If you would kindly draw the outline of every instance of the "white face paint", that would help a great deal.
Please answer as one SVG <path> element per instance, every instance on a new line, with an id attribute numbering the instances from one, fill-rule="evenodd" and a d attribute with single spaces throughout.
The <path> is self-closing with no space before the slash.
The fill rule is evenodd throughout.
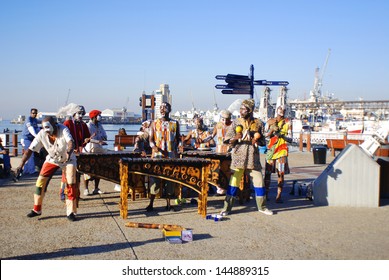
<path id="1" fill-rule="evenodd" d="M 97 121 L 101 121 L 101 115 L 98 115 L 96 118 Z"/>
<path id="2" fill-rule="evenodd" d="M 52 135 L 54 131 L 54 129 L 50 122 L 43 122 L 42 125 L 44 131 L 49 134 Z"/>
<path id="3" fill-rule="evenodd" d="M 76 113 L 74 117 L 75 119 L 76 120 L 80 120 L 78 121 L 82 120 L 83 116 L 82 112 L 77 112 L 79 113 Z"/>

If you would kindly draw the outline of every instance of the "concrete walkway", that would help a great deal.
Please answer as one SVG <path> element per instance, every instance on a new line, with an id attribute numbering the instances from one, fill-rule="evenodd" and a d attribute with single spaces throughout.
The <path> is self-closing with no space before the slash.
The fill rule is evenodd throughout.
<path id="1" fill-rule="evenodd" d="M 248 260 L 328 260 L 350 260 L 389 259 L 389 204 L 387 200 L 380 201 L 383 206 L 377 208 L 317 207 L 310 200 L 289 194 L 294 180 L 310 182 L 315 179 L 327 165 L 314 165 L 311 152 L 292 152 L 289 159 L 292 173 L 286 176 L 287 183 L 284 192 L 284 204 L 275 204 L 275 186 L 271 188 L 269 207 L 276 213 L 272 217 L 257 213 L 254 199 L 241 205 L 236 203 L 232 214 L 222 221 L 218 222 L 207 220 L 198 215 L 196 205 L 187 204 L 176 211 L 164 211 L 165 202 L 161 199 L 156 201 L 156 212 L 148 213 L 144 210 L 148 203 L 148 199 L 139 199 L 134 202 L 130 202 L 128 220 L 123 220 L 119 215 L 119 193 L 113 191 L 114 183 L 101 180 L 101 188 L 106 194 L 82 197 L 78 213 L 79 220 L 75 222 L 68 221 L 65 215 L 65 206 L 59 199 L 60 174 L 56 175 L 51 182 L 44 201 L 42 216 L 28 219 L 26 215 L 32 207 L 36 176 L 24 176 L 17 184 L 10 180 L 0 180 L 1 213 L 0 218 L 0 259 L 51 260 L 96 260 L 225 260 L 229 259 Z M 129 221 L 151 223 L 176 224 L 193 230 L 193 241 L 181 244 L 170 244 L 163 239 L 161 230 L 151 229 L 129 228 L 124 225 Z M 209 197 L 208 213 L 218 213 L 222 207 L 224 197 Z M 17 166 L 19 158 L 12 158 L 13 167 Z M 327 164 L 334 159 L 327 153 Z M 276 175 L 272 175 L 272 183 L 275 185 Z"/>

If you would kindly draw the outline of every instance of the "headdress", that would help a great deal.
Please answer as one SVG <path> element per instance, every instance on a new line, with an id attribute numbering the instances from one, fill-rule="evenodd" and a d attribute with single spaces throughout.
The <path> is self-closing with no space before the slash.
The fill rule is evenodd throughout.
<path id="1" fill-rule="evenodd" d="M 227 110 L 222 110 L 220 114 L 222 118 L 228 119 L 231 118 L 231 112 Z"/>
<path id="2" fill-rule="evenodd" d="M 243 101 L 242 104 L 243 105 L 250 111 L 248 112 L 253 112 L 255 104 L 255 103 L 254 99 L 247 99 Z"/>

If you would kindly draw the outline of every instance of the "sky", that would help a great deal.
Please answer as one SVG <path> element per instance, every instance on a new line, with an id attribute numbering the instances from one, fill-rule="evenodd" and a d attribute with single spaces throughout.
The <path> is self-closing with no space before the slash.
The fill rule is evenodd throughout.
<path id="1" fill-rule="evenodd" d="M 249 95 L 224 95 L 214 86 L 225 82 L 215 79 L 216 75 L 236 74 L 247 75 L 254 64 L 254 80 L 288 81 L 288 99 L 307 99 L 314 83 L 316 68 L 324 69 L 326 58 L 331 48 L 325 71 L 319 72 L 322 77 L 322 94 L 332 94 L 341 100 L 389 100 L 389 90 L 385 83 L 389 78 L 389 1 L 384 0 L 358 1 L 303 1 L 221 0 L 171 1 L 150 0 L 146 1 L 114 0 L 0 0 L 0 118 L 11 119 L 21 115 L 29 115 L 30 108 L 35 107 L 44 112 L 55 112 L 67 103 L 83 104 L 87 110 L 127 107 L 128 111 L 140 114 L 139 99 L 143 92 L 150 95 L 163 83 L 168 84 L 173 97 L 172 106 L 173 111 L 190 110 L 193 105 L 199 110 L 212 110 L 216 101 L 219 109 L 226 109 L 236 98 L 246 99 Z M 263 92 L 263 86 L 255 86 L 255 98 L 259 99 Z M 279 87 L 273 86 L 271 96 L 274 103 L 279 92 Z"/>

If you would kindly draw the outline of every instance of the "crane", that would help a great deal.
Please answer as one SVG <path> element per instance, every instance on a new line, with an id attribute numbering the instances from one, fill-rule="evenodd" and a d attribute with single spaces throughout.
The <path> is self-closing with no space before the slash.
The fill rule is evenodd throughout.
<path id="1" fill-rule="evenodd" d="M 310 92 L 310 97 L 311 101 L 316 102 L 317 102 L 317 99 L 322 97 L 321 94 L 321 90 L 323 77 L 327 67 L 328 61 L 331 51 L 331 49 L 328 49 L 328 52 L 324 63 L 322 69 L 321 74 L 318 66 L 315 70 L 315 77 L 313 89 Z"/>
<path id="2" fill-rule="evenodd" d="M 67 106 L 69 101 L 70 95 L 70 88 L 68 91 L 67 97 L 65 101 L 65 106 Z"/>

